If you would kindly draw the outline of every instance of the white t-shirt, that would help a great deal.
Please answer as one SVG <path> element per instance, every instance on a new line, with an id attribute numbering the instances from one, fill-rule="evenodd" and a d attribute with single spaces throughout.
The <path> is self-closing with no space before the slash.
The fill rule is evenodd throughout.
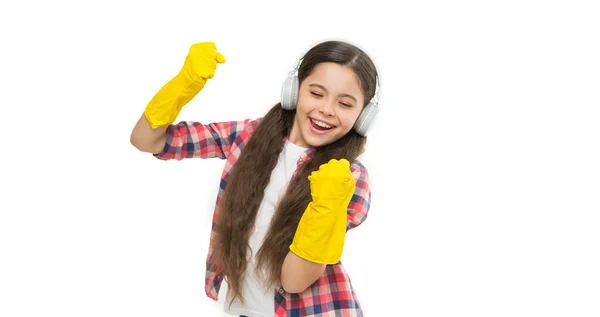
<path id="1" fill-rule="evenodd" d="M 243 286 L 242 293 L 245 300 L 245 305 L 240 302 L 238 298 L 229 306 L 231 299 L 229 294 L 224 302 L 225 312 L 234 315 L 245 315 L 251 317 L 272 317 L 274 314 L 274 287 L 265 288 L 260 282 L 255 270 L 255 256 L 260 247 L 268 229 L 276 207 L 280 199 L 285 193 L 287 186 L 297 167 L 297 161 L 306 149 L 287 141 L 278 159 L 278 162 L 271 175 L 270 182 L 266 188 L 264 198 L 260 206 L 256 217 L 254 230 L 249 239 L 249 244 L 253 253 L 248 254 L 248 263 L 245 280 L 243 282 Z"/>

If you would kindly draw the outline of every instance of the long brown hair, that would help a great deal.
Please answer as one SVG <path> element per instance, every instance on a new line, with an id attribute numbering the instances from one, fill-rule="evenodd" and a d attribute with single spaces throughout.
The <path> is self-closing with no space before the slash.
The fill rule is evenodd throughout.
<path id="1" fill-rule="evenodd" d="M 296 112 L 284 110 L 279 103 L 272 107 L 260 122 L 232 169 L 221 203 L 219 218 L 216 228 L 215 261 L 221 265 L 234 299 L 238 296 L 243 303 L 242 288 L 247 266 L 247 253 L 251 250 L 248 243 L 249 235 L 253 230 L 256 215 L 264 195 L 264 191 L 270 180 L 271 173 L 277 163 L 285 138 L 290 134 Z M 303 164 L 296 176 L 290 181 L 287 192 L 277 206 L 261 248 L 257 253 L 257 268 L 266 270 L 266 284 L 272 286 L 279 283 L 282 265 L 293 239 L 299 221 L 311 198 L 308 176 L 331 159 L 339 159 L 344 158 L 352 162 L 362 153 L 367 139 L 352 130 L 334 143 L 319 147 L 313 154 L 312 158 Z M 359 78 L 366 103 L 374 97 L 377 73 L 374 64 L 364 52 L 352 44 L 339 41 L 327 41 L 317 45 L 306 53 L 298 70 L 298 75 L 300 83 L 309 75 L 317 64 L 324 62 L 333 62 L 352 68 Z"/>

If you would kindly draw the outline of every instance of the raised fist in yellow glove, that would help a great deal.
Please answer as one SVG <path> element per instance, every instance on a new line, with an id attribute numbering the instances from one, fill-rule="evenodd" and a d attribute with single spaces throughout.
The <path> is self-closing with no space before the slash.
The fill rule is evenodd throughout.
<path id="1" fill-rule="evenodd" d="M 190 49 L 180 73 L 188 82 L 200 85 L 203 87 L 207 80 L 213 78 L 218 63 L 224 63 L 226 60 L 224 56 L 217 51 L 216 45 L 212 42 L 200 42 L 202 43 L 197 43 L 191 46 Z"/>
<path id="2" fill-rule="evenodd" d="M 328 163 L 321 165 L 318 171 L 313 171 L 309 177 L 312 199 L 300 220 L 290 250 L 295 254 L 311 262 L 322 264 L 334 264 L 340 261 L 343 249 L 346 231 L 347 217 L 347 209 L 355 189 L 356 185 L 354 178 L 351 172 L 349 162 L 345 159 L 338 160 L 332 159 Z"/>
<path id="3" fill-rule="evenodd" d="M 182 108 L 194 98 L 204 87 L 208 79 L 213 78 L 218 63 L 224 63 L 226 59 L 222 54 L 217 51 L 216 45 L 212 42 L 202 42 L 191 45 L 183 66 L 179 73 L 159 90 L 146 107 L 144 113 L 152 128 L 169 125 L 175 121 Z"/>

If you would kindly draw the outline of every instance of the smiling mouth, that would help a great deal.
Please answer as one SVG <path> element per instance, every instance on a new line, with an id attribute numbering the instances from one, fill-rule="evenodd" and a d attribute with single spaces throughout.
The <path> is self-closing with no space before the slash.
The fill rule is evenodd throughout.
<path id="1" fill-rule="evenodd" d="M 335 127 L 336 126 L 330 125 L 321 121 L 315 120 L 311 118 L 309 118 L 310 121 L 312 126 L 316 129 L 322 131 L 330 130 L 331 129 Z"/>

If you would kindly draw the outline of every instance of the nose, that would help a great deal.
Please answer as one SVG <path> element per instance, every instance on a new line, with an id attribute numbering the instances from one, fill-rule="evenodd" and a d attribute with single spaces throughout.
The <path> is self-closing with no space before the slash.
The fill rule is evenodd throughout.
<path id="1" fill-rule="evenodd" d="M 320 107 L 319 112 L 326 116 L 333 116 L 335 115 L 334 108 L 335 100 L 331 100 L 324 102 L 322 106 Z"/>

